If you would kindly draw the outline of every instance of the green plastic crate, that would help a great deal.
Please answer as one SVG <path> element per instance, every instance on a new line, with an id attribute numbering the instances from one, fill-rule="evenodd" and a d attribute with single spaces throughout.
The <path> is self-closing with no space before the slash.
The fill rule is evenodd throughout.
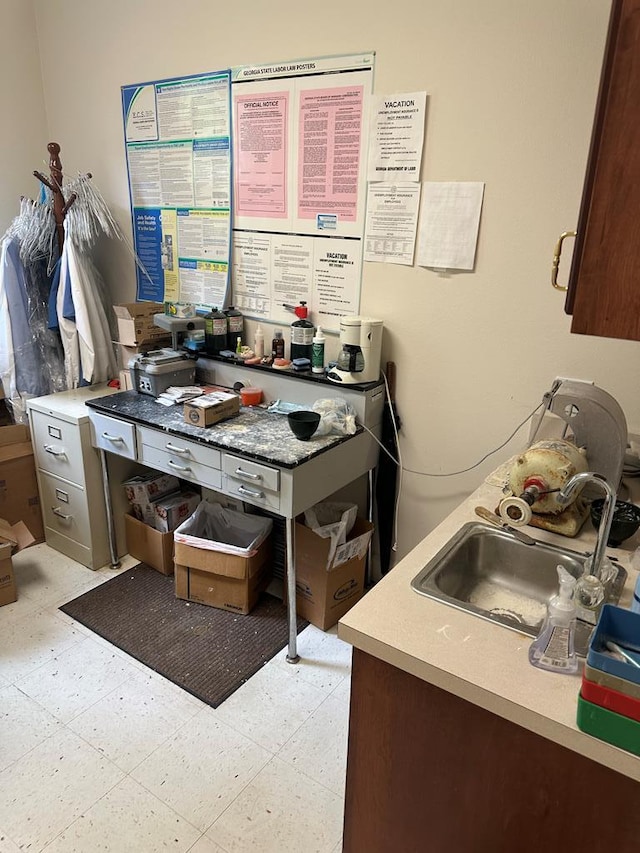
<path id="1" fill-rule="evenodd" d="M 585 700 L 580 694 L 578 697 L 577 724 L 581 730 L 613 745 L 626 750 L 636 755 L 640 755 L 640 723 Z"/>

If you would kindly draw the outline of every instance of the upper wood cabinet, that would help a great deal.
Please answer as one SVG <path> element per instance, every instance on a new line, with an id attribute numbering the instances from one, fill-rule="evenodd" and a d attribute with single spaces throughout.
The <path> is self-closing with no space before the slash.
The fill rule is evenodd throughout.
<path id="1" fill-rule="evenodd" d="M 565 311 L 573 315 L 571 332 L 623 339 L 640 340 L 640 0 L 614 0 L 612 9 L 585 182 L 579 217 Z"/>

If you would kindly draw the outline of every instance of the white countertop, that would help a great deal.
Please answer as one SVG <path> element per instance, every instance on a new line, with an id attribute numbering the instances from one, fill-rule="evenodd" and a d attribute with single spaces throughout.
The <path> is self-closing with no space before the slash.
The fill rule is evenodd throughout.
<path id="1" fill-rule="evenodd" d="M 500 488 L 485 483 L 420 543 L 339 621 L 338 636 L 355 647 L 396 667 L 640 782 L 640 758 L 579 731 L 576 724 L 577 699 L 583 667 L 581 662 L 578 674 L 571 676 L 546 672 L 530 665 L 527 656 L 531 638 L 416 593 L 410 585 L 414 577 L 464 523 L 479 520 L 473 510 L 480 504 L 494 510 L 501 496 Z M 568 538 L 530 527 L 522 529 L 538 539 L 578 551 L 594 551 L 595 532 L 587 519 L 578 538 Z M 617 549 L 607 549 L 630 572 L 619 605 L 628 608 L 637 574 L 629 565 L 637 534 Z"/>

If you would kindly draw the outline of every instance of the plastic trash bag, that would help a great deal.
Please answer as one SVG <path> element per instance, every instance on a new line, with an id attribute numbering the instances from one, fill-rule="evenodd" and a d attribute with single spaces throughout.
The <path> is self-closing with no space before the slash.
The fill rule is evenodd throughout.
<path id="1" fill-rule="evenodd" d="M 356 431 L 356 412 L 343 398 L 318 399 L 313 405 L 312 410 L 320 414 L 320 421 L 315 434 L 320 436 L 332 434 L 345 435 L 353 435 Z"/>
<path id="2" fill-rule="evenodd" d="M 356 521 L 358 510 L 357 504 L 326 501 L 318 503 L 304 513 L 306 526 L 310 528 L 319 536 L 331 539 L 327 565 L 331 565 L 337 548 L 345 543 Z"/>
<path id="3" fill-rule="evenodd" d="M 245 557 L 253 557 L 257 552 L 259 547 L 271 532 L 273 521 L 268 518 L 247 514 L 226 508 L 219 504 L 202 501 L 191 516 L 182 523 L 174 532 L 174 541 L 197 548 Z"/>

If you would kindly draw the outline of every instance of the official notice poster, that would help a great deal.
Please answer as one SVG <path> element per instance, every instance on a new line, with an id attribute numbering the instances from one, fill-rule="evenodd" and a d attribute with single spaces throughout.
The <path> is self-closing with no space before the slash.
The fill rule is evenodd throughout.
<path id="1" fill-rule="evenodd" d="M 128 174 L 133 223 L 134 248 L 140 263 L 137 269 L 137 299 L 141 301 L 173 301 L 190 302 L 204 308 L 224 305 L 229 286 L 231 231 L 231 73 L 229 70 L 122 87 L 122 99 Z"/>
<path id="2" fill-rule="evenodd" d="M 366 197 L 368 107 L 372 89 L 374 54 L 357 55 L 296 61 L 277 65 L 245 67 L 233 70 L 234 208 L 232 260 L 233 304 L 250 317 L 287 325 L 294 319 L 288 307 L 307 302 L 313 324 L 337 331 L 341 316 L 359 313 Z"/>

